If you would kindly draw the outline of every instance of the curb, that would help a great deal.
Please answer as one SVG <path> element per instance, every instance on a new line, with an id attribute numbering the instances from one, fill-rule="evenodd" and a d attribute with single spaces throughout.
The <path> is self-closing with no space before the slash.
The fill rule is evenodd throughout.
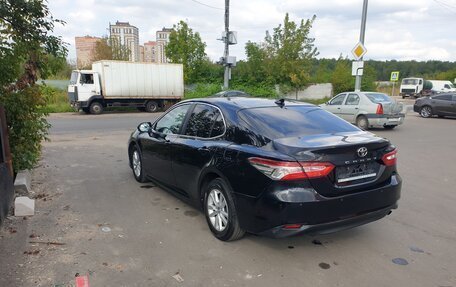
<path id="1" fill-rule="evenodd" d="M 14 188 L 18 196 L 28 195 L 31 190 L 31 172 L 28 170 L 22 170 L 24 171 L 19 171 L 16 177 L 14 184 Z"/>

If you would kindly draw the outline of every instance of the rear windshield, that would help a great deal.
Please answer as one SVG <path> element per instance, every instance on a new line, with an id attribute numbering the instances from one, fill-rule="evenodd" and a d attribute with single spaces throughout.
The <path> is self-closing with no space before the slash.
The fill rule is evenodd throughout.
<path id="1" fill-rule="evenodd" d="M 376 103 L 392 102 L 391 98 L 388 95 L 380 93 L 368 93 L 370 94 L 366 94 L 366 95 L 369 99 L 371 102 Z"/>
<path id="2" fill-rule="evenodd" d="M 360 130 L 351 124 L 328 112 L 317 107 L 301 106 L 288 106 L 283 108 L 277 107 L 271 107 L 244 109 L 239 112 L 239 116 L 245 125 L 260 135 L 273 140 L 281 138 L 322 134 L 359 131 Z"/>

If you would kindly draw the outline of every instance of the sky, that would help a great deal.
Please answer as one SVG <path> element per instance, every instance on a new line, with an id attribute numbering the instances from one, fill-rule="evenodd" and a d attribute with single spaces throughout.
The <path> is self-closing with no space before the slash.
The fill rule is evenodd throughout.
<path id="1" fill-rule="evenodd" d="M 170 27 L 182 20 L 186 21 L 193 30 L 200 33 L 202 40 L 207 44 L 206 53 L 214 61 L 223 55 L 223 44 L 219 39 L 224 28 L 224 0 L 47 0 L 53 17 L 66 21 L 66 25 L 56 25 L 53 34 L 61 36 L 69 45 L 69 59 L 75 60 L 76 56 L 74 41 L 74 36 L 107 36 L 109 24 L 118 21 L 125 21 L 139 28 L 140 44 L 155 39 L 155 32 L 163 27 Z M 456 0 L 370 0 L 368 7 L 365 41 L 367 52 L 364 58 L 376 60 L 433 60 L 456 61 Z M 315 38 L 315 45 L 319 52 L 319 58 L 337 58 L 341 55 L 352 58 L 351 51 L 359 40 L 361 17 L 363 0 L 230 0 L 230 30 L 238 32 L 238 44 L 230 46 L 230 55 L 236 56 L 238 60 L 245 59 L 244 49 L 246 41 L 263 42 L 266 30 L 271 31 L 282 22 L 288 11 L 292 20 L 308 19 L 316 14 L 316 19 L 311 30 L 311 36 Z"/>

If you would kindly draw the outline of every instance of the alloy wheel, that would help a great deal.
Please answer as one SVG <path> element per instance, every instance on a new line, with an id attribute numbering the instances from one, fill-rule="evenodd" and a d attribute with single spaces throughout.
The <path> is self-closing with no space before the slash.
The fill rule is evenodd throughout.
<path id="1" fill-rule="evenodd" d="M 425 107 L 422 108 L 420 114 L 422 117 L 426 118 L 431 116 L 432 112 L 430 107 L 425 106 Z"/>
<path id="2" fill-rule="evenodd" d="M 141 174 L 141 161 L 139 153 L 136 149 L 133 153 L 132 158 L 132 163 L 134 172 L 136 177 L 139 178 Z"/>
<path id="3" fill-rule="evenodd" d="M 209 194 L 207 200 L 207 211 L 211 224 L 217 231 L 221 232 L 227 228 L 229 215 L 228 206 L 227 202 L 223 194 L 220 190 L 216 189 L 212 189 Z"/>

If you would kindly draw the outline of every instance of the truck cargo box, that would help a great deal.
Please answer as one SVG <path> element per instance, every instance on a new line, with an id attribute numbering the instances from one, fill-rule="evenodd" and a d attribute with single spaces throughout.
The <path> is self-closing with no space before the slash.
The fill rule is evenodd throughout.
<path id="1" fill-rule="evenodd" d="M 103 96 L 106 99 L 114 98 L 149 99 L 153 99 L 157 98 L 164 99 L 179 99 L 183 98 L 184 93 L 183 72 L 183 68 L 182 64 L 165 64 L 143 63 L 116 61 L 106 61 L 105 60 L 92 63 L 92 70 L 99 73 Z"/>

